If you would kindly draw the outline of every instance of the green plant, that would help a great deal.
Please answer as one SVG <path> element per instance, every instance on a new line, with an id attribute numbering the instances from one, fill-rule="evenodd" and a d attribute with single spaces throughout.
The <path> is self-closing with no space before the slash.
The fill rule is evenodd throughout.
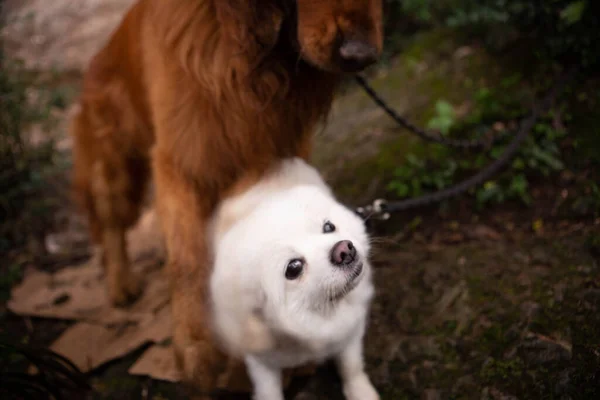
<path id="1" fill-rule="evenodd" d="M 518 41 L 527 41 L 529 46 L 541 60 L 559 61 L 566 65 L 578 64 L 593 72 L 600 64 L 600 32 L 597 28 L 600 23 L 600 13 L 594 12 L 594 3 L 590 0 L 408 0 L 386 0 L 387 14 L 388 46 L 396 46 L 401 42 L 397 37 L 421 29 L 426 29 L 432 26 L 444 26 L 458 29 L 468 36 L 480 38 L 490 44 L 497 41 L 505 45 Z M 388 48 L 388 52 L 396 50 Z"/>
<path id="2" fill-rule="evenodd" d="M 509 28 L 517 32 L 519 37 L 527 39 L 541 60 L 549 60 L 558 61 L 566 65 L 576 64 L 585 68 L 592 70 L 600 64 L 600 54 L 598 43 L 600 36 L 597 28 L 600 18 L 597 13 L 592 11 L 592 2 L 588 0 L 535 0 L 531 1 L 519 0 L 514 1 L 498 0 L 457 0 L 455 8 L 450 12 L 445 22 L 450 26 L 467 30 L 474 29 L 478 32 L 483 33 L 498 25 L 502 25 L 505 30 Z"/>
<path id="3" fill-rule="evenodd" d="M 521 146 L 516 156 L 505 172 L 471 191 L 479 209 L 488 205 L 515 200 L 527 205 L 531 204 L 530 181 L 538 176 L 545 177 L 564 169 L 559 143 L 565 136 L 565 131 L 553 127 L 554 115 L 548 114 L 539 120 L 531 134 Z M 387 188 L 400 198 L 419 196 L 426 192 L 443 189 L 476 172 L 498 158 L 505 152 L 506 140 L 483 152 L 471 153 L 448 148 L 437 144 L 429 146 L 431 151 L 420 154 L 408 154 L 404 162 L 393 171 L 393 176 Z M 454 137 L 476 137 L 490 129 L 489 125 L 497 121 L 503 121 L 498 127 L 512 132 L 516 126 L 516 120 L 525 113 L 522 100 L 527 97 L 523 90 L 519 90 L 522 78 L 518 75 L 513 75 L 502 80 L 497 88 L 482 87 L 475 92 L 473 108 L 461 122 L 456 119 L 452 106 L 445 101 L 437 101 L 434 115 L 427 124 L 428 128 L 437 130 L 446 135 L 450 133 Z"/>
<path id="4" fill-rule="evenodd" d="M 394 170 L 394 177 L 388 185 L 388 189 L 394 191 L 397 196 L 402 197 L 412 197 L 419 196 L 428 191 L 443 189 L 449 186 L 453 181 L 459 165 L 451 159 L 447 159 L 443 160 L 442 165 L 434 168 L 431 163 L 411 153 L 406 156 L 405 163 Z"/>
<path id="5" fill-rule="evenodd" d="M 400 1 L 396 0 L 395 3 L 401 3 L 402 11 L 410 15 L 416 20 L 420 22 L 426 23 L 430 23 L 433 18 L 433 1 L 429 0 L 406 0 Z M 394 3 L 394 0 L 389 2 Z"/>
<path id="6" fill-rule="evenodd" d="M 500 382 L 505 383 L 516 379 L 520 379 L 525 370 L 525 363 L 519 358 L 518 357 L 508 360 L 502 360 L 490 359 L 484 364 L 481 370 L 480 375 L 484 382 L 490 383 L 495 382 Z"/>
<path id="7" fill-rule="evenodd" d="M 406 38 L 421 30 L 440 25 L 447 14 L 454 0 L 385 0 L 385 28 L 386 32 L 384 50 L 384 60 L 401 50 Z"/>
<path id="8" fill-rule="evenodd" d="M 587 6 L 587 1 L 583 0 L 579 0 L 571 3 L 562 9 L 560 13 L 561 19 L 565 21 L 566 24 L 571 25 L 581 21 L 582 16 Z"/>
<path id="9" fill-rule="evenodd" d="M 456 118 L 454 110 L 451 104 L 444 100 L 438 100 L 435 106 L 436 114 L 433 118 L 431 118 L 427 124 L 427 128 L 435 130 L 446 136 L 454 124 Z"/>
<path id="10" fill-rule="evenodd" d="M 596 182 L 589 180 L 585 180 L 582 185 L 583 187 L 581 191 L 577 196 L 571 205 L 571 209 L 577 213 L 588 214 L 598 216 L 600 215 L 600 185 Z"/>
<path id="11" fill-rule="evenodd" d="M 480 208 L 484 205 L 490 203 L 501 203 L 507 200 L 516 198 L 527 204 L 531 204 L 531 197 L 528 192 L 529 184 L 527 178 L 522 173 L 514 176 L 509 180 L 508 184 L 503 184 L 493 180 L 487 182 L 480 188 L 476 190 L 476 198 L 478 207 Z"/>
<path id="12" fill-rule="evenodd" d="M 58 100 L 52 96 L 52 91 L 36 91 L 37 96 L 28 96 L 31 85 L 28 75 L 19 61 L 5 58 L 0 48 L 0 57 L 2 61 L 0 73 L 0 98 L 2 102 L 0 109 L 0 255 L 26 244 L 31 237 L 37 237 L 51 221 L 52 199 L 44 194 L 48 188 L 46 178 L 48 168 L 54 164 L 54 142 L 48 137 L 40 144 L 34 144 L 24 133 L 29 124 L 40 123 L 43 130 L 48 130 L 54 120 L 50 112 L 52 103 Z"/>

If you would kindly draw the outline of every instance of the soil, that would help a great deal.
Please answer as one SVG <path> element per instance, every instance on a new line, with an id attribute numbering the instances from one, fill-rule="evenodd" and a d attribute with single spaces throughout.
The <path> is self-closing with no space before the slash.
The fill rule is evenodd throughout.
<path id="1" fill-rule="evenodd" d="M 374 221 L 373 232 L 376 294 L 365 344 L 366 367 L 383 399 L 600 399 L 600 220 L 591 214 L 557 213 L 557 202 L 573 180 L 559 178 L 535 186 L 532 207 L 510 204 L 477 212 L 471 200 L 459 199 L 443 207 L 409 211 L 384 222 Z M 12 54 L 24 58 L 28 66 L 39 71 L 53 70 L 60 77 L 69 77 L 60 83 L 76 91 L 81 70 L 110 33 L 132 0 L 7 0 L 5 11 L 15 21 L 4 30 Z M 398 129 L 359 91 L 352 88 L 338 98 L 330 122 L 317 139 L 315 162 L 344 201 L 359 205 L 383 192 L 384 180 L 381 171 L 397 160 L 390 152 L 413 142 L 405 136 L 397 137 Z M 419 116 L 426 114 L 422 109 L 441 91 L 436 76 L 462 76 L 481 63 L 479 56 L 464 65 L 466 51 L 447 45 L 445 63 L 423 61 L 411 65 L 406 58 L 380 71 L 373 81 L 397 110 Z M 90 375 L 94 390 L 91 399 L 185 399 L 187 393 L 177 385 L 129 376 L 126 371 L 136 357 L 135 353 Z M 21 342 L 48 346 L 70 323 L 42 319 L 24 319 L 1 310 L 1 332 L 19 338 Z M 334 367 L 325 364 L 313 378 L 298 383 L 287 398 L 299 400 L 343 399 Z M 63 230 L 50 236 L 62 255 L 86 245 L 84 224 L 72 208 L 65 208 Z M 404 94 L 417 92 L 427 94 L 411 98 Z M 69 142 L 62 142 L 68 154 Z M 46 268 L 58 268 L 51 262 Z"/>

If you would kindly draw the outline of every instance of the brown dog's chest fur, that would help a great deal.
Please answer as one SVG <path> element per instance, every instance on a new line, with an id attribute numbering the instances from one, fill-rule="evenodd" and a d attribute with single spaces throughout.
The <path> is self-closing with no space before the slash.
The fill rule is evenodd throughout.
<path id="1" fill-rule="evenodd" d="M 206 49 L 211 41 L 224 41 L 218 30 L 212 31 L 203 25 L 203 19 L 214 20 L 216 11 L 201 3 L 188 0 L 172 0 L 172 7 L 165 8 L 153 0 L 143 0 L 134 6 L 110 42 L 94 60 L 87 76 L 83 99 L 89 94 L 93 97 L 103 92 L 114 105 L 113 98 L 118 97 L 124 108 L 105 111 L 113 114 L 121 128 L 115 141 L 127 148 L 145 152 L 156 143 L 156 152 L 167 158 L 203 195 L 207 202 L 205 211 L 210 212 L 216 203 L 239 179 L 251 185 L 251 177 L 257 178 L 278 159 L 294 156 L 309 157 L 312 132 L 316 125 L 329 111 L 338 77 L 302 63 L 289 44 L 278 44 L 255 71 L 252 51 L 236 55 L 234 45 L 228 54 L 221 50 L 225 44 L 215 45 L 215 53 L 209 63 Z M 182 39 L 174 38 L 177 25 Z M 164 131 L 156 126 L 169 126 Z M 193 59 L 199 54 L 205 57 Z M 185 21 L 184 13 L 190 21 Z"/>
<path id="2" fill-rule="evenodd" d="M 291 81 L 288 88 L 268 105 L 242 104 L 238 109 L 216 102 L 214 98 L 202 88 L 189 92 L 175 84 L 151 86 L 153 100 L 161 104 L 158 117 L 176 129 L 158 135 L 156 151 L 170 158 L 174 164 L 203 194 L 208 202 L 205 211 L 211 212 L 216 204 L 238 181 L 243 180 L 249 185 L 251 176 L 257 179 L 279 159 L 295 156 L 308 158 L 313 130 L 318 121 L 328 112 L 334 87 L 322 74 L 303 65 L 296 75 L 290 76 Z M 241 86 L 238 90 L 247 89 Z"/>

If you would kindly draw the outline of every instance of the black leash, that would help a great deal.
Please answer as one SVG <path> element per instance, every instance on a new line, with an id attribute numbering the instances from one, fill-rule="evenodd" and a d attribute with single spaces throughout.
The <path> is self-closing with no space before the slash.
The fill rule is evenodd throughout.
<path id="1" fill-rule="evenodd" d="M 357 75 L 355 78 L 357 82 L 365 91 L 374 102 L 378 105 L 393 119 L 401 126 L 420 137 L 421 139 L 432 142 L 442 144 L 449 147 L 471 150 L 488 148 L 506 137 L 506 133 L 494 135 L 494 136 L 481 139 L 470 140 L 466 140 L 446 138 L 435 132 L 429 132 L 418 127 L 400 115 L 387 104 L 368 83 L 364 77 Z"/>
<path id="2" fill-rule="evenodd" d="M 575 69 L 571 69 L 560 78 L 538 105 L 534 104 L 532 112 L 528 117 L 521 122 L 519 130 L 500 157 L 478 173 L 449 188 L 414 198 L 390 202 L 384 199 L 377 199 L 372 203 L 366 206 L 356 208 L 355 212 L 365 219 L 373 219 L 386 220 L 392 217 L 390 213 L 433 204 L 462 194 L 473 187 L 481 184 L 488 180 L 502 169 L 513 159 L 522 143 L 535 125 L 540 115 L 548 111 L 557 97 L 562 91 L 566 85 L 575 76 Z M 398 123 L 424 139 L 460 148 L 482 148 L 490 142 L 447 139 L 427 132 L 415 126 L 399 115 L 382 100 L 367 83 L 364 78 L 357 75 L 356 79 L 374 101 L 384 109 Z M 498 140 L 499 136 L 493 139 Z"/>

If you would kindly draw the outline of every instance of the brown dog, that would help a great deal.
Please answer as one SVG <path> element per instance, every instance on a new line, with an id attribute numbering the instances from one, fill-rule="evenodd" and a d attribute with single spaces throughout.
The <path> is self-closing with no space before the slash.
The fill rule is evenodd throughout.
<path id="1" fill-rule="evenodd" d="M 140 280 L 129 271 L 124 234 L 137 220 L 149 175 L 154 174 L 156 199 L 166 243 L 171 284 L 176 354 L 186 376 L 204 387 L 212 387 L 217 370 L 214 366 L 219 355 L 213 349 L 208 320 L 209 311 L 205 294 L 210 272 L 210 255 L 206 252 L 205 231 L 216 204 L 226 197 L 256 182 L 275 160 L 291 156 L 309 157 L 312 130 L 329 111 L 336 86 L 342 74 L 359 71 L 376 60 L 382 49 L 382 5 L 380 0 L 139 0 L 128 13 L 108 43 L 93 59 L 85 76 L 79 111 L 73 120 L 74 152 L 74 190 L 88 217 L 92 239 L 102 247 L 110 301 L 116 305 L 124 305 L 140 293 Z"/>

